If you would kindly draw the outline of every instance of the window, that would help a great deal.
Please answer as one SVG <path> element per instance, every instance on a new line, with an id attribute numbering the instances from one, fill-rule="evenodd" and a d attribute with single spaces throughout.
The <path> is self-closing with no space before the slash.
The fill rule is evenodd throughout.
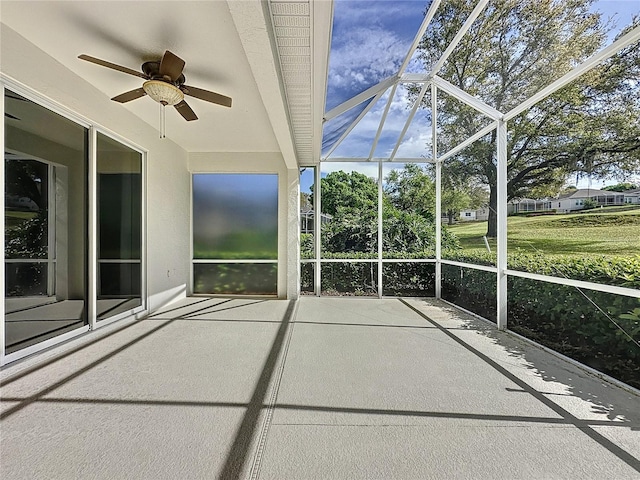
<path id="1" fill-rule="evenodd" d="M 193 231 L 193 292 L 197 294 L 277 294 L 278 222 L 278 176 L 273 174 L 194 174 L 192 186 L 193 204 L 192 211 Z"/>

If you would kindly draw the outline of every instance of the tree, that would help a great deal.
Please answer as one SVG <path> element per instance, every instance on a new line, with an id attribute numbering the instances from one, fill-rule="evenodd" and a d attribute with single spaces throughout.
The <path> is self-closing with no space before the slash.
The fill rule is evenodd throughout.
<path id="1" fill-rule="evenodd" d="M 434 183 L 429 172 L 414 164 L 406 164 L 402 170 L 393 170 L 384 180 L 384 187 L 382 201 L 382 213 L 383 229 L 382 242 L 385 252 L 400 252 L 404 254 L 423 253 L 435 249 L 435 192 Z M 377 182 L 359 172 L 332 172 L 321 180 L 323 213 L 332 215 L 331 221 L 322 226 L 322 244 L 325 251 L 336 253 L 354 252 L 376 254 L 378 244 L 378 197 Z M 455 248 L 458 244 L 456 237 L 443 229 L 442 240 L 444 248 Z"/>
<path id="2" fill-rule="evenodd" d="M 359 172 L 350 172 L 338 171 L 327 174 L 327 176 L 321 179 L 322 199 L 322 213 L 333 216 L 337 215 L 340 208 L 347 209 L 357 209 L 364 210 L 371 209 L 376 210 L 378 192 L 377 189 L 377 184 L 375 180 Z M 309 200 L 313 206 L 313 185 L 311 188 L 312 193 Z"/>
<path id="3" fill-rule="evenodd" d="M 430 174 L 424 170 L 419 165 L 407 163 L 402 170 L 392 170 L 385 180 L 385 186 L 384 191 L 389 200 L 394 207 L 401 211 L 417 213 L 426 219 L 433 220 L 435 217 L 435 186 Z"/>
<path id="4" fill-rule="evenodd" d="M 473 183 L 469 180 L 451 173 L 444 177 L 442 183 L 443 184 L 441 198 L 442 210 L 447 217 L 449 225 L 453 225 L 461 210 L 468 209 L 476 209 L 482 206 L 486 206 L 488 201 L 488 191 L 483 186 Z"/>
<path id="5" fill-rule="evenodd" d="M 454 188 L 447 188 L 442 190 L 441 203 L 442 201 L 442 211 L 447 215 L 449 225 L 453 225 L 455 220 L 459 214 L 461 210 L 468 208 L 471 200 L 470 196 L 462 189 Z"/>
<path id="6" fill-rule="evenodd" d="M 47 178 L 48 180 L 47 166 L 45 163 L 34 160 L 10 160 L 5 162 L 5 191 L 7 195 L 13 195 L 19 197 L 25 197 L 31 200 L 41 209 L 46 208 L 48 189 Z"/>
<path id="7" fill-rule="evenodd" d="M 604 187 L 602 190 L 608 191 L 621 192 L 625 192 L 625 191 L 638 189 L 639 187 L 638 185 L 626 182 L 623 182 L 618 184 Z"/>
<path id="8" fill-rule="evenodd" d="M 321 179 L 322 203 L 322 213 L 332 216 L 331 221 L 322 226 L 322 237 L 323 249 L 333 252 L 363 252 L 374 253 L 377 249 L 377 206 L 378 188 L 376 182 L 362 173 L 337 171 L 330 173 L 325 177 Z M 310 201 L 313 205 L 313 187 Z"/>
<path id="9" fill-rule="evenodd" d="M 509 121 L 509 134 L 507 150 L 508 172 L 508 199 L 556 191 L 562 187 L 570 173 L 584 172 L 598 177 L 640 171 L 640 123 L 628 120 L 640 117 L 640 43 L 626 48 L 613 57 L 546 99 Z M 605 44 L 607 28 L 597 13 L 590 12 L 591 0 L 542 0 L 531 2 L 516 0 L 498 0 L 489 4 L 445 64 L 439 75 L 502 112 L 507 112 L 600 49 Z M 490 210 L 487 236 L 496 237 L 497 174 L 496 169 L 496 130 L 445 163 L 459 174 L 488 185 Z M 419 56 L 428 68 L 438 59 L 477 3 L 471 0 L 449 0 L 441 6 L 420 43 Z M 439 151 L 446 151 L 477 131 L 487 121 L 471 108 L 442 93 L 439 97 Z M 410 89 L 416 95 L 418 86 Z"/>
<path id="10" fill-rule="evenodd" d="M 423 168 L 416 164 L 407 163 L 402 170 L 392 170 L 384 180 L 383 231 L 383 246 L 386 251 L 399 251 L 411 253 L 435 249 L 435 206 L 436 202 L 435 185 L 433 178 L 433 171 Z M 442 243 L 445 248 L 455 248 L 458 244 L 457 238 L 445 229 L 442 229 Z M 471 202 L 470 195 L 467 203 Z"/>

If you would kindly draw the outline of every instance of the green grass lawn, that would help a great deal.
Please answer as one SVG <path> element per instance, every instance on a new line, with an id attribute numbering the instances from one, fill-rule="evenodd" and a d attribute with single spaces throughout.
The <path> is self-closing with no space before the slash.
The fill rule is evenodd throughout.
<path id="1" fill-rule="evenodd" d="M 541 216 L 533 217 L 514 216 L 508 218 L 508 251 L 520 250 L 528 253 L 543 253 L 547 255 L 619 255 L 624 256 L 640 254 L 640 208 L 621 212 L 595 209 L 592 213 Z M 478 250 L 487 251 L 482 237 L 486 234 L 487 222 L 462 222 L 448 227 L 459 239 L 462 248 L 467 251 Z M 489 239 L 490 247 L 495 251 L 495 240 Z"/>
<path id="2" fill-rule="evenodd" d="M 37 212 L 9 210 L 5 210 L 5 228 L 12 228 L 20 224 L 37 216 Z"/>

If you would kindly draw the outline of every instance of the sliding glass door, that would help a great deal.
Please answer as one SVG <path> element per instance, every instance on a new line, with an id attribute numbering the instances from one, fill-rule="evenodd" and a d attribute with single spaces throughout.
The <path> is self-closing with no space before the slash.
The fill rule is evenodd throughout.
<path id="1" fill-rule="evenodd" d="M 5 107 L 5 167 L 5 354 L 9 354 L 87 325 L 87 195 L 88 129 L 7 89 L 4 97 Z"/>
<path id="2" fill-rule="evenodd" d="M 4 345 L 0 344 L 0 363 L 4 364 L 98 326 L 98 322 L 118 319 L 142 310 L 144 306 L 143 221 L 144 192 L 143 153 L 82 123 L 80 119 L 73 120 L 4 87 L 4 212 L 5 234 L 4 265 Z M 96 156 L 90 155 L 93 136 Z"/>

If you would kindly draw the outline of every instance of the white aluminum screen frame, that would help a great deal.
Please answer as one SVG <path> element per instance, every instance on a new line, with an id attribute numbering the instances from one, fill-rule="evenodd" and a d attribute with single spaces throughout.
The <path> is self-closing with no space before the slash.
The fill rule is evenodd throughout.
<path id="1" fill-rule="evenodd" d="M 386 79 L 328 112 L 326 118 L 330 118 L 373 96 L 379 96 L 390 87 L 394 93 L 399 83 L 424 83 L 421 91 L 390 158 L 386 159 L 372 158 L 382 132 L 391 100 L 386 105 L 368 158 L 328 158 L 332 151 L 321 159 L 317 168 L 318 173 L 322 163 L 329 161 L 378 163 L 380 173 L 383 162 L 392 160 L 396 163 L 429 162 L 436 164 L 436 211 L 441 213 L 441 168 L 442 162 L 493 131 L 497 130 L 497 144 L 496 148 L 498 181 L 497 186 L 497 263 L 495 267 L 450 261 L 441 258 L 441 218 L 436 214 L 436 279 L 436 298 L 441 298 L 441 264 L 448 264 L 496 273 L 497 311 L 497 324 L 500 329 L 507 329 L 507 276 L 517 276 L 636 298 L 640 298 L 640 290 L 517 271 L 507 269 L 507 121 L 530 108 L 628 46 L 640 40 L 640 26 L 634 28 L 620 38 L 585 60 L 570 71 L 506 113 L 501 112 L 454 86 L 436 75 L 449 56 L 488 3 L 488 0 L 480 0 L 451 43 L 429 72 L 422 74 L 404 74 L 405 69 L 419 42 L 440 3 L 440 0 L 433 0 L 423 22 L 397 74 Z M 438 157 L 437 146 L 437 116 L 436 101 L 438 88 L 493 120 L 490 124 Z M 432 109 L 432 159 L 392 159 L 413 119 L 413 113 L 431 83 Z M 336 260 L 321 259 L 319 234 L 315 237 L 316 259 L 301 262 L 315 262 L 315 294 L 320 295 L 320 270 L 322 262 L 331 262 Z M 382 269 L 382 248 L 379 242 L 378 269 Z M 360 115 L 347 129 L 349 133 L 364 115 Z M 315 197 L 317 212 L 321 205 L 321 192 Z M 378 218 L 378 238 L 380 243 L 381 217 L 379 213 Z M 341 260 L 347 262 L 372 261 L 368 260 Z M 320 179 L 319 173 L 315 179 L 318 186 Z M 319 233 L 319 220 L 314 229 Z M 379 189 L 382 180 L 379 174 Z M 381 293 L 382 287 L 381 282 L 378 287 Z M 348 135 L 343 135 L 339 143 Z"/>

